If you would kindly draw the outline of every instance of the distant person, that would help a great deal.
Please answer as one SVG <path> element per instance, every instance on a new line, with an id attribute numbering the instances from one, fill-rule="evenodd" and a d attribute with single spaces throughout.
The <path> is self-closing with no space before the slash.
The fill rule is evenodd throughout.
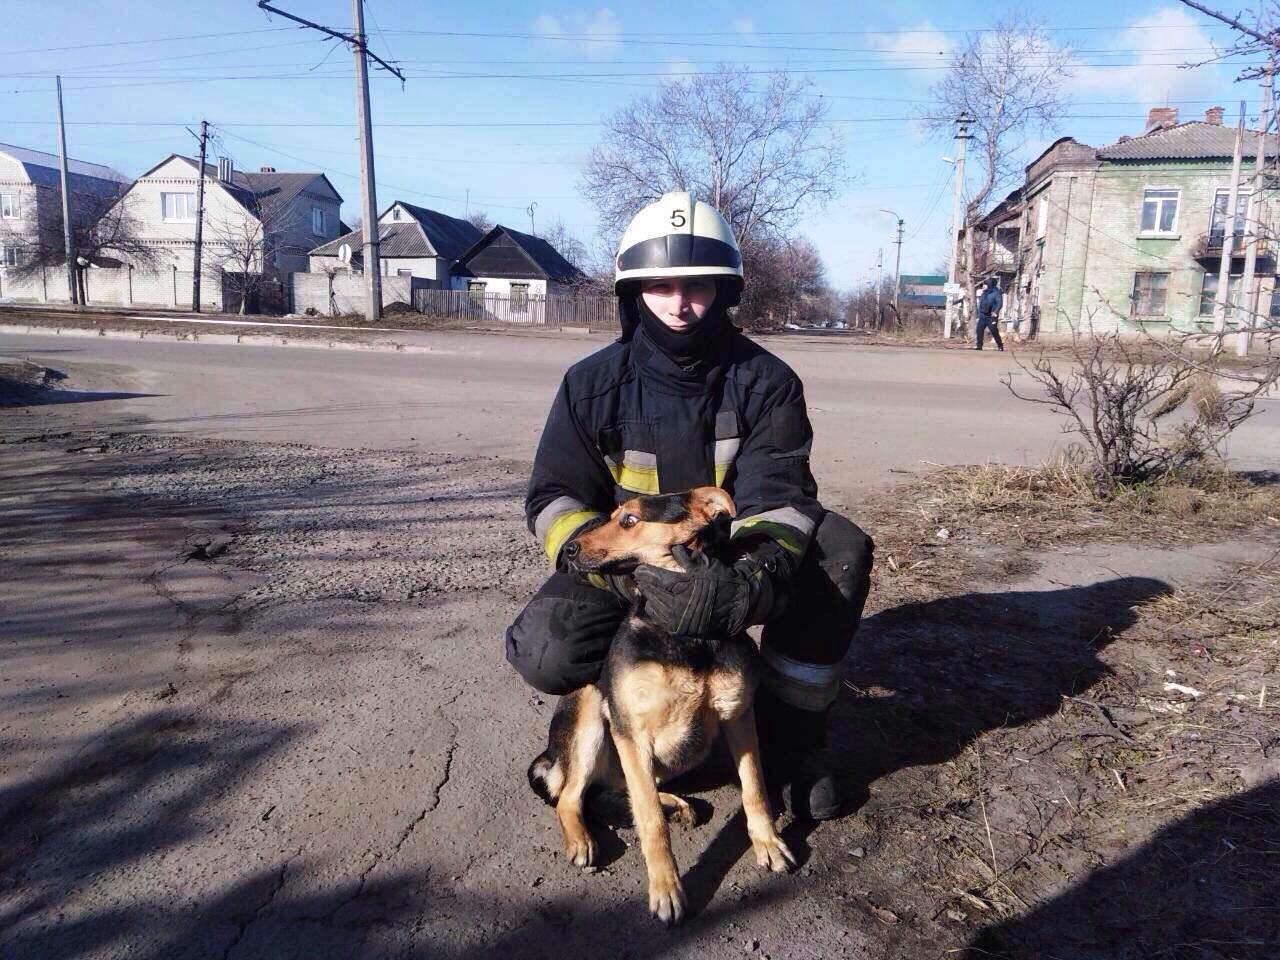
<path id="1" fill-rule="evenodd" d="M 999 351 L 1003 351 L 1004 347 L 998 328 L 998 319 L 1003 306 L 1003 298 L 996 277 L 989 277 L 979 300 L 978 309 L 978 323 L 976 329 L 976 350 L 983 350 L 985 330 L 989 329 Z"/>

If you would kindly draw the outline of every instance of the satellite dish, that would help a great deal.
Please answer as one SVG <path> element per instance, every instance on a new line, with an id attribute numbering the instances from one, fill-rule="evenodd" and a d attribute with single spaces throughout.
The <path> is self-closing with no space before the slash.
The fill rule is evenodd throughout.
<path id="1" fill-rule="evenodd" d="M 349 264 L 352 257 L 352 249 L 349 243 L 344 243 L 339 246 L 337 254 L 340 261 L 345 264 Z"/>

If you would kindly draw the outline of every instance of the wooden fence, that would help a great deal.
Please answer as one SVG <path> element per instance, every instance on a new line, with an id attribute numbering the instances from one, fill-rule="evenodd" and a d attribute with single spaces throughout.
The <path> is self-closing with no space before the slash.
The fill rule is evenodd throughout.
<path id="1" fill-rule="evenodd" d="M 505 295 L 434 289 L 414 289 L 413 306 L 416 311 L 435 318 L 534 325 L 571 326 L 618 326 L 617 301 L 614 297 L 546 295 Z"/>

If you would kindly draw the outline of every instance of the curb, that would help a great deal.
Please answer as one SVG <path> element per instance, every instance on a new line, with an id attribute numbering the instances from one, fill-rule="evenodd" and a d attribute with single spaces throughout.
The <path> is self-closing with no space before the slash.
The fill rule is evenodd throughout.
<path id="1" fill-rule="evenodd" d="M 81 337 L 98 337 L 127 340 L 160 340 L 168 342 L 206 343 L 225 345 L 269 346 L 374 352 L 450 354 L 455 352 L 428 346 L 392 341 L 354 342 L 301 337 L 293 339 L 276 335 L 200 333 L 194 330 L 154 331 L 115 330 L 104 327 L 91 328 L 0 323 L 0 333 L 46 335 Z"/>

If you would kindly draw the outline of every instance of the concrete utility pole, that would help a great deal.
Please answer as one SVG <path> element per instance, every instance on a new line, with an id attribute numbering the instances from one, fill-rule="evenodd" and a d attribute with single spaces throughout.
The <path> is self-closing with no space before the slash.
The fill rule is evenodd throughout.
<path id="1" fill-rule="evenodd" d="M 66 265 L 70 302 L 74 304 L 79 302 L 76 274 L 76 260 L 73 248 L 68 185 L 67 154 L 61 83 L 60 74 L 56 79 L 60 158 L 60 180 L 64 243 L 64 256 Z"/>
<path id="2" fill-rule="evenodd" d="M 193 264 L 192 311 L 198 313 L 201 309 L 201 276 L 202 254 L 202 237 L 204 214 L 205 172 L 208 132 L 208 122 L 202 119 L 199 137 L 199 153 L 197 191 L 197 214 L 194 239 Z"/>
<path id="3" fill-rule="evenodd" d="M 352 0 L 354 33 L 348 34 L 336 31 L 279 9 L 265 0 L 259 0 L 257 7 L 324 33 L 349 44 L 353 50 L 357 85 L 356 102 L 361 144 L 360 156 L 363 216 L 363 245 L 364 267 L 368 288 L 367 319 L 372 322 L 380 320 L 382 315 L 380 261 L 379 255 L 380 233 L 377 219 L 374 156 L 372 137 L 368 83 L 368 59 L 373 61 L 405 83 L 405 78 L 399 70 L 369 51 L 364 27 L 363 0 Z"/>
<path id="4" fill-rule="evenodd" d="M 1255 164 L 1247 227 L 1247 248 L 1241 287 L 1241 303 L 1238 313 L 1236 353 L 1240 358 L 1248 355 L 1251 329 L 1258 325 L 1260 291 L 1255 280 L 1256 263 L 1259 246 L 1266 241 L 1266 222 L 1263 191 L 1267 136 L 1271 124 L 1274 58 L 1270 58 L 1264 70 L 1263 95 L 1259 121 L 1259 134 L 1255 151 Z"/>
<path id="5" fill-rule="evenodd" d="M 900 284 L 900 274 L 901 256 L 904 232 L 904 220 L 896 212 L 882 208 L 880 212 L 886 212 L 897 219 L 897 234 L 895 242 L 897 247 L 895 262 L 893 306 L 896 324 L 900 321 L 899 306 Z"/>
<path id="6" fill-rule="evenodd" d="M 882 296 L 882 275 L 883 251 L 881 247 L 877 252 L 875 289 L 876 307 L 876 315 L 877 329 L 883 329 Z"/>
<path id="7" fill-rule="evenodd" d="M 1213 319 L 1213 334 L 1218 335 L 1224 334 L 1226 311 L 1230 300 L 1229 282 L 1231 262 L 1234 251 L 1235 222 L 1238 199 L 1245 119 L 1245 102 L 1241 100 L 1235 141 L 1227 201 L 1223 216 L 1223 236 L 1217 293 L 1215 300 Z M 1220 339 L 1214 346 L 1215 353 L 1221 347 Z"/>
<path id="8" fill-rule="evenodd" d="M 954 170 L 955 178 L 953 198 L 951 253 L 948 274 L 948 284 L 953 285 L 957 282 L 958 276 L 959 242 L 961 226 L 961 217 L 964 183 L 964 163 L 966 142 L 969 137 L 967 130 L 970 119 L 967 114 L 963 112 L 957 120 L 956 151 Z M 943 336 L 947 339 L 951 338 L 954 325 L 955 297 L 948 293 L 946 300 Z"/>

